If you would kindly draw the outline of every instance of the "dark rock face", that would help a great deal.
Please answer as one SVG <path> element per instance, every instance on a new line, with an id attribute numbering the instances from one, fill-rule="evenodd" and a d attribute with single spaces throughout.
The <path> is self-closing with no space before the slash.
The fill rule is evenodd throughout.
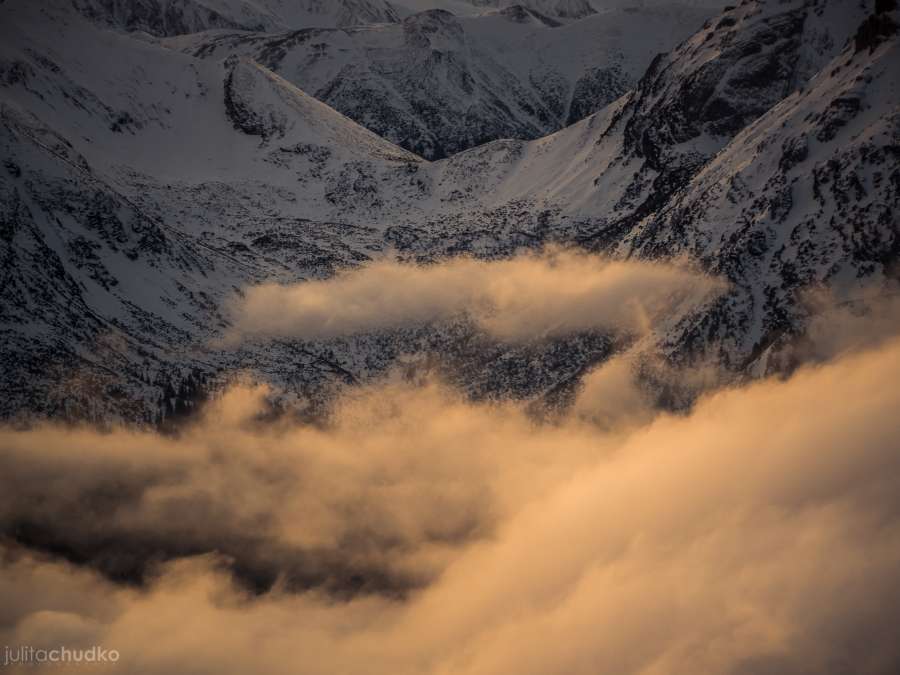
<path id="1" fill-rule="evenodd" d="M 728 16 L 706 32 L 701 42 L 695 40 L 654 64 L 639 85 L 633 105 L 634 112 L 624 130 L 627 150 L 645 158 L 650 166 L 659 172 L 672 164 L 669 148 L 706 134 L 716 137 L 730 138 L 788 94 L 794 85 L 794 66 L 801 41 L 805 10 L 801 5 L 784 12 L 755 19 L 753 11 L 747 11 L 740 16 Z M 696 61 L 700 64 L 688 72 L 672 73 L 673 62 Z M 704 61 L 701 52 L 718 52 L 716 59 Z M 743 24 L 738 31 L 738 20 Z"/>
<path id="2" fill-rule="evenodd" d="M 782 3 L 757 0 L 726 9 L 722 17 L 709 21 L 702 30 L 671 53 L 656 58 L 607 133 L 622 131 L 624 141 L 623 156 L 642 162 L 618 206 L 624 214 L 606 228 L 594 243 L 599 249 L 614 245 L 643 219 L 658 210 L 701 169 L 713 155 L 743 129 L 804 83 L 801 70 L 802 54 L 814 52 L 817 68 L 823 65 L 853 31 L 850 25 L 829 25 L 827 35 L 813 34 L 813 18 L 828 8 L 821 0 L 798 0 Z"/>
<path id="3" fill-rule="evenodd" d="M 672 350 L 683 357 L 718 344 L 719 356 L 738 368 L 745 358 L 752 361 L 784 333 L 800 332 L 806 318 L 803 297 L 809 289 L 827 287 L 841 279 L 891 278 L 896 274 L 900 237 L 897 214 L 900 209 L 900 113 L 871 114 L 879 104 L 879 87 L 865 84 L 874 72 L 887 79 L 897 52 L 895 40 L 891 47 L 883 45 L 874 57 L 848 49 L 836 61 L 837 66 L 817 79 L 818 87 L 794 95 L 756 122 L 751 133 L 744 131 L 661 209 L 643 222 L 628 239 L 629 253 L 646 259 L 686 254 L 731 283 L 732 291 L 693 325 L 687 324 L 673 336 Z"/>
<path id="4" fill-rule="evenodd" d="M 384 57 L 369 63 L 371 73 L 361 72 L 354 66 L 348 66 L 327 87 L 316 92 L 317 97 L 378 134 L 427 159 L 439 159 L 501 137 L 536 138 L 553 124 L 552 100 L 541 100 L 519 83 L 513 75 L 484 55 L 484 64 L 468 55 L 469 46 L 458 20 L 449 12 L 433 10 L 409 17 L 403 24 L 404 38 L 409 51 L 401 54 L 384 53 Z M 391 92 L 381 82 L 390 82 Z"/>
<path id="5" fill-rule="evenodd" d="M 407 34 L 408 44 L 415 46 L 416 53 L 371 63 L 369 68 L 376 78 L 349 65 L 325 88 L 315 92 L 315 96 L 385 138 L 428 159 L 438 159 L 501 137 L 536 137 L 543 133 L 543 122 L 550 123 L 554 116 L 545 103 L 524 88 L 508 73 L 501 70 L 486 71 L 473 64 L 462 52 L 431 48 L 429 36 L 435 26 L 430 23 Z M 383 84 L 386 80 L 392 84 L 389 90 Z M 456 34 L 448 29 L 450 40 Z"/>
<path id="6" fill-rule="evenodd" d="M 601 68 L 594 68 L 576 82 L 571 101 L 566 126 L 571 125 L 587 117 L 625 94 L 628 90 L 630 83 L 618 68 Z"/>
<path id="7" fill-rule="evenodd" d="M 895 20 L 886 12 L 896 8 L 888 1 L 880 0 L 878 12 L 867 19 L 860 27 L 854 37 L 854 44 L 857 52 L 868 49 L 870 51 L 874 50 L 878 45 L 898 31 L 898 26 Z"/>
<path id="8" fill-rule="evenodd" d="M 270 134 L 270 128 L 242 98 L 235 86 L 235 73 L 237 64 L 233 61 L 230 65 L 228 73 L 225 79 L 224 90 L 224 102 L 226 113 L 234 128 L 247 134 L 258 136 L 264 139 Z"/>

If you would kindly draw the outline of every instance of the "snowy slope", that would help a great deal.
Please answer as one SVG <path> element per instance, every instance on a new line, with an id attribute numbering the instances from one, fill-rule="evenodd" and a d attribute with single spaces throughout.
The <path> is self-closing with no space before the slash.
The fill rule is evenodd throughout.
<path id="1" fill-rule="evenodd" d="M 228 303 L 241 288 L 262 280 L 294 281 L 327 275 L 384 254 L 390 244 L 383 231 L 419 209 L 430 182 L 430 165 L 356 125 L 255 62 L 241 59 L 199 60 L 132 36 L 99 28 L 61 2 L 42 7 L 20 0 L 0 5 L 0 80 L 2 84 L 0 254 L 4 261 L 0 315 L 3 417 L 37 414 L 63 419 L 157 421 L 181 414 L 223 375 L 247 370 L 297 395 L 312 415 L 332 388 L 382 371 L 401 355 L 431 352 L 456 361 L 455 371 L 474 395 L 523 395 L 552 388 L 609 352 L 610 340 L 601 334 L 549 345 L 509 346 L 472 334 L 472 327 L 456 326 L 444 331 L 418 329 L 318 344 L 286 342 L 235 347 L 218 342 L 226 327 Z"/>
<path id="2" fill-rule="evenodd" d="M 900 200 L 900 59 L 900 40 L 896 34 L 872 40 L 858 38 L 801 91 L 792 95 L 744 130 L 661 210 L 641 223 L 619 246 L 621 250 L 643 258 L 687 254 L 733 283 L 733 292 L 693 325 L 686 325 L 672 338 L 676 345 L 696 342 L 700 333 L 707 340 L 720 342 L 732 360 L 756 356 L 783 333 L 803 323 L 807 310 L 801 301 L 808 287 L 829 288 L 841 298 L 866 296 L 868 286 L 897 276 L 900 271 L 900 225 L 896 211 Z"/>
<path id="3" fill-rule="evenodd" d="M 484 12 L 483 8 L 475 6 L 466 0 L 401 0 L 394 3 L 397 10 L 403 18 L 418 13 L 429 10 L 438 9 L 447 11 L 457 16 L 476 16 Z"/>
<path id="4" fill-rule="evenodd" d="M 345 27 L 368 24 L 397 22 L 399 18 L 396 8 L 386 0 L 255 0 L 281 21 L 284 26 L 294 29 L 313 27 Z"/>
<path id="5" fill-rule="evenodd" d="M 546 16 L 559 19 L 576 15 L 587 16 L 596 12 L 600 13 L 610 10 L 630 9 L 640 11 L 651 9 L 662 9 L 677 5 L 705 10 L 715 13 L 734 3 L 728 0 L 644 0 L 526 0 L 517 2 L 513 0 L 398 0 L 393 3 L 401 15 L 407 15 L 433 9 L 440 9 L 448 11 L 458 16 L 475 16 L 494 9 L 518 6 L 534 10 Z"/>
<path id="6" fill-rule="evenodd" d="M 863 6 L 796 0 L 792 2 L 747 2 L 708 22 L 705 27 L 670 53 L 655 60 L 634 90 L 597 115 L 547 137 L 529 143 L 501 142 L 464 153 L 440 164 L 452 187 L 457 175 L 483 174 L 474 183 L 467 200 L 490 208 L 513 202 L 527 204 L 530 211 L 551 209 L 565 214 L 571 221 L 581 223 L 583 242 L 601 248 L 618 241 L 645 216 L 656 211 L 742 129 L 804 83 L 819 68 L 833 58 L 866 15 Z M 474 184 L 486 185 L 482 193 Z"/>
<path id="7" fill-rule="evenodd" d="M 398 21 L 399 17 L 394 7 L 385 0 L 72 0 L 73 5 L 85 16 L 95 21 L 129 31 L 142 31 L 155 36 L 167 36 L 193 33 L 215 28 L 274 31 L 316 27 L 338 27 Z"/>
<path id="8" fill-rule="evenodd" d="M 611 9 L 618 9 L 628 7 L 643 10 L 667 5 L 671 3 L 671 0 L 590 0 L 592 6 L 596 11 L 600 12 Z M 724 8 L 738 4 L 730 0 L 683 0 L 682 4 L 699 8 L 706 8 L 721 12 Z"/>
<path id="9" fill-rule="evenodd" d="M 595 15 L 563 25 L 537 14 L 502 11 L 475 17 L 457 17 L 439 9 L 417 14 L 398 24 L 343 30 L 302 31 L 275 35 L 220 32 L 167 39 L 168 46 L 202 58 L 223 59 L 232 54 L 249 56 L 383 137 L 432 160 L 499 138 L 537 138 L 577 121 L 619 97 L 638 80 L 655 53 L 665 51 L 697 29 L 708 13 L 675 6 L 639 12 L 620 10 Z"/>
<path id="10" fill-rule="evenodd" d="M 37 406 L 57 416 L 105 416 L 110 410 L 90 410 L 91 406 L 111 406 L 121 415 L 141 418 L 154 412 L 160 387 L 177 386 L 202 363 L 207 376 L 245 359 L 262 370 L 284 356 L 277 351 L 242 357 L 209 349 L 208 340 L 223 328 L 224 301 L 238 288 L 259 279 L 324 274 L 363 260 L 379 245 L 377 230 L 340 220 L 358 213 L 357 221 L 376 217 L 385 200 L 381 188 L 420 160 L 362 128 L 256 64 L 237 60 L 227 63 L 203 62 L 91 25 L 59 3 L 50 9 L 27 2 L 4 3 L 0 57 L 3 87 L 0 117 L 3 281 L 0 326 L 3 333 L 4 415 Z M 306 377 L 323 368 L 315 357 L 303 358 L 314 363 Z M 400 188 L 391 194 L 391 204 L 403 195 Z"/>
<path id="11" fill-rule="evenodd" d="M 262 6 L 249 0 L 212 0 L 208 2 L 192 0 L 72 0 L 72 5 L 86 17 L 99 24 L 129 31 L 137 31 L 157 36 L 190 33 L 215 28 L 274 30 L 283 27 L 273 15 Z"/>
<path id="12" fill-rule="evenodd" d="M 859 294 L 861 286 L 895 276 L 900 243 L 896 215 L 900 197 L 896 148 L 899 97 L 896 35 L 872 47 L 857 47 L 856 30 L 866 15 L 858 6 L 815 3 L 747 3 L 725 15 L 651 68 L 634 93 L 587 120 L 544 139 L 528 143 L 494 143 L 440 163 L 446 190 L 462 190 L 459 216 L 431 221 L 428 238 L 398 231 L 397 240 L 424 249 L 441 249 L 441 242 L 467 238 L 471 246 L 498 253 L 533 239 L 573 240 L 626 257 L 657 259 L 685 255 L 733 283 L 733 291 L 716 306 L 690 318 L 666 338 L 669 352 L 685 358 L 717 344 L 717 357 L 735 368 L 748 361 L 780 335 L 798 330 L 806 318 L 802 295 L 811 286 L 825 285 L 840 296 Z M 486 239 L 469 216 L 476 202 L 505 225 Z M 851 38 L 847 47 L 832 63 L 826 60 Z"/>
<path id="13" fill-rule="evenodd" d="M 895 43 L 855 54 L 853 46 L 829 63 L 866 17 L 859 6 L 794 2 L 790 3 L 748 3 L 726 13 L 650 69 L 637 89 L 607 109 L 569 128 L 535 142 L 497 141 L 434 164 L 434 197 L 418 220 L 389 231 L 395 246 L 421 257 L 471 250 L 484 255 L 501 255 L 544 241 L 574 242 L 621 256 L 656 259 L 686 255 L 735 284 L 735 292 L 702 317 L 695 317 L 668 338 L 672 354 L 702 353 L 712 342 L 721 343 L 719 357 L 735 368 L 759 350 L 771 336 L 803 324 L 802 292 L 810 283 L 845 287 L 848 279 L 877 280 L 886 262 L 896 259 L 897 154 L 891 149 L 896 140 L 897 78 Z M 824 143 L 817 162 L 807 162 L 809 137 Z M 805 129 L 792 140 L 781 127 Z M 856 110 L 871 111 L 856 118 Z"/>

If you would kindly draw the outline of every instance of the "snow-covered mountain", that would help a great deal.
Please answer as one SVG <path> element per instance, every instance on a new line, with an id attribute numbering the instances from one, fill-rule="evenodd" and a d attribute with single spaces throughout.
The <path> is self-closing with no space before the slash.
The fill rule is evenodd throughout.
<path id="1" fill-rule="evenodd" d="M 815 2 L 750 3 L 729 10 L 668 55 L 656 60 L 635 90 L 601 112 L 552 136 L 528 143 L 501 141 L 468 151 L 439 164 L 437 186 L 463 207 L 428 220 L 392 231 L 397 244 L 420 252 L 458 251 L 462 241 L 482 252 L 500 254 L 534 240 L 572 241 L 619 256 L 657 259 L 685 254 L 733 283 L 735 289 L 717 310 L 691 320 L 671 341 L 682 354 L 693 344 L 701 352 L 714 342 L 725 350 L 719 356 L 733 365 L 751 357 L 776 334 L 801 321 L 800 289 L 846 277 L 862 279 L 883 274 L 882 263 L 896 257 L 896 185 L 883 177 L 897 174 L 893 120 L 897 104 L 896 36 L 874 50 L 855 51 L 854 33 L 869 13 L 864 6 Z M 830 197 L 822 185 L 835 180 L 828 171 L 838 171 L 858 187 Z M 827 139 L 817 162 L 807 163 L 809 138 Z M 486 213 L 503 224 L 486 236 L 480 225 Z M 805 129 L 794 138 L 783 137 L 792 125 Z M 842 119 L 855 118 L 860 127 L 842 128 Z M 860 242 L 853 243 L 865 228 L 875 228 Z M 871 117 L 855 115 L 856 110 L 871 110 Z M 770 129 L 771 138 L 760 138 L 762 128 Z M 782 159 L 796 151 L 797 163 Z"/>
<path id="2" fill-rule="evenodd" d="M 286 26 L 293 28 L 320 27 L 345 27 L 368 24 L 397 22 L 399 18 L 396 8 L 386 0 L 262 0 L 262 4 L 273 14 L 279 17 Z"/>
<path id="3" fill-rule="evenodd" d="M 900 200 L 900 68 L 900 45 L 892 19 L 863 24 L 848 47 L 809 82 L 742 131 L 660 210 L 644 220 L 617 245 L 622 252 L 643 258 L 686 254 L 734 284 L 731 292 L 701 316 L 688 318 L 672 338 L 681 351 L 698 343 L 715 343 L 740 366 L 783 346 L 783 336 L 802 324 L 808 311 L 800 301 L 809 287 L 829 288 L 840 297 L 864 297 L 868 284 L 897 278 L 900 271 L 900 222 L 896 211 Z"/>
<path id="4" fill-rule="evenodd" d="M 434 325 L 314 342 L 284 340 L 232 347 L 219 341 L 228 326 L 228 300 L 249 283 L 321 278 L 393 251 L 405 259 L 430 260 L 463 252 L 493 258 L 555 241 L 625 257 L 659 260 L 682 255 L 732 283 L 729 295 L 648 339 L 673 360 L 715 357 L 736 371 L 765 369 L 778 337 L 803 330 L 802 293 L 818 283 L 851 294 L 857 284 L 897 276 L 900 156 L 897 12 L 849 3 L 751 1 L 727 10 L 667 55 L 656 59 L 632 91 L 601 111 L 544 139 L 495 141 L 432 163 L 383 139 L 298 88 L 291 80 L 293 45 L 277 58 L 267 35 L 222 33 L 198 53 L 187 37 L 159 42 L 108 28 L 62 1 L 6 0 L 0 7 L 0 255 L 3 259 L 0 304 L 4 395 L 0 414 L 153 421 L 159 413 L 175 414 L 228 371 L 249 370 L 305 400 L 321 402 L 332 387 L 369 378 L 406 353 L 451 362 L 453 377 L 474 396 L 527 396 L 560 391 L 617 347 L 609 335 L 592 334 L 526 345 L 504 345 L 463 324 Z M 311 50 L 320 38 L 326 51 L 352 50 L 358 39 L 427 39 L 429 53 L 473 30 L 460 17 L 431 13 L 399 25 L 341 31 L 320 30 L 284 35 Z M 532 36 L 574 30 L 603 15 L 532 32 Z M 439 21 L 438 31 L 415 31 L 422 21 Z M 477 21 L 505 21 L 496 14 Z"/>
<path id="5" fill-rule="evenodd" d="M 506 9 L 517 6 L 540 13 L 545 16 L 568 19 L 580 19 L 595 13 L 594 8 L 588 0 L 468 0 L 471 4 L 481 7 L 489 7 L 499 9 Z"/>
<path id="6" fill-rule="evenodd" d="M 399 2 L 395 2 L 394 5 L 403 18 L 425 11 L 436 9 L 447 11 L 457 16 L 477 16 L 484 12 L 484 9 L 476 6 L 468 2 L 468 0 L 402 0 Z"/>
<path id="7" fill-rule="evenodd" d="M 682 6 L 718 12 L 730 4 L 729 0 L 659 0 L 522 0 L 518 1 L 514 0 L 397 0 L 392 3 L 401 15 L 407 15 L 434 9 L 440 9 L 451 12 L 457 16 L 474 16 L 498 9 L 508 9 L 516 6 L 538 12 L 545 16 L 564 20 L 568 17 L 582 17 L 611 10 L 630 9 L 634 11 L 645 11 L 651 9 L 661 9 L 674 6 Z"/>
<path id="8" fill-rule="evenodd" d="M 201 58 L 225 59 L 230 55 L 248 56 L 385 138 L 429 159 L 444 157 L 498 138 L 532 139 L 551 133 L 604 107 L 635 84 L 653 57 L 695 32 L 709 13 L 677 6 L 644 11 L 614 10 L 564 24 L 519 6 L 474 17 L 458 17 L 444 10 L 431 10 L 410 16 L 401 23 L 344 30 L 313 30 L 278 34 L 217 32 L 171 38 L 164 44 Z"/>
<path id="9" fill-rule="evenodd" d="M 29 2 L 4 4 L 0 56 L 3 88 L 0 139 L 2 145 L 3 301 L 4 414 L 40 406 L 53 415 L 79 415 L 106 386 L 129 392 L 118 413 L 153 408 L 161 386 L 175 386 L 202 361 L 207 375 L 220 367 L 210 362 L 204 342 L 223 326 L 222 304 L 239 285 L 280 274 L 321 275 L 361 260 L 381 245 L 374 228 L 345 222 L 374 219 L 385 198 L 382 185 L 402 181 L 419 159 L 381 139 L 257 65 L 247 61 L 204 62 L 92 25 L 61 3 L 41 7 Z M 391 190 L 392 205 L 403 192 Z"/>
<path id="10" fill-rule="evenodd" d="M 88 18 L 129 31 L 142 31 L 155 36 L 171 36 L 219 28 L 272 31 L 319 27 L 333 28 L 384 22 L 397 22 L 400 18 L 395 8 L 385 0 L 72 0 L 73 4 Z"/>
<path id="11" fill-rule="evenodd" d="M 461 217 L 465 222 L 466 210 L 507 208 L 516 203 L 526 219 L 543 212 L 558 214 L 557 219 L 578 230 L 570 235 L 589 246 L 604 250 L 617 245 L 644 218 L 657 211 L 742 129 L 808 81 L 814 72 L 837 54 L 867 13 L 862 6 L 798 0 L 786 3 L 749 2 L 723 13 L 669 54 L 656 59 L 634 90 L 592 117 L 559 132 L 532 142 L 500 141 L 462 153 L 440 164 L 438 185 L 461 193 Z M 454 223 L 447 223 L 435 237 L 449 235 Z"/>

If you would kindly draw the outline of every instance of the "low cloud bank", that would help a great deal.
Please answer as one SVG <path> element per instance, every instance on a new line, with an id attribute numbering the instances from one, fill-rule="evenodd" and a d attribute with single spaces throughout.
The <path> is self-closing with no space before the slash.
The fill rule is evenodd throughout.
<path id="1" fill-rule="evenodd" d="M 900 671 L 896 626 L 900 620 L 900 417 L 900 341 L 882 336 L 825 364 L 800 370 L 787 380 L 771 380 L 710 394 L 686 416 L 652 415 L 638 393 L 610 405 L 603 430 L 582 420 L 628 384 L 628 369 L 615 364 L 596 372 L 570 417 L 560 424 L 537 426 L 516 406 L 472 404 L 437 384 L 416 387 L 393 381 L 348 393 L 327 429 L 259 420 L 261 389 L 237 388 L 221 399 L 194 428 L 179 437 L 53 429 L 0 432 L 0 522 L 10 539 L 0 560 L 0 643 L 16 645 L 102 645 L 121 654 L 116 673 L 367 673 L 455 675 L 621 673 L 648 674 L 852 673 L 874 675 Z M 111 582 L 129 552 L 146 567 L 141 588 Z M 54 541 L 78 566 L 20 547 L 30 536 L 32 545 Z M 234 584 L 235 574 L 268 583 Z"/>
<path id="2" fill-rule="evenodd" d="M 526 255 L 511 260 L 489 261 L 460 258 L 429 266 L 406 265 L 391 261 L 379 262 L 325 281 L 312 281 L 288 286 L 267 284 L 250 288 L 233 309 L 232 340 L 247 336 L 291 337 L 311 340 L 429 323 L 467 314 L 492 336 L 512 342 L 600 329 L 642 333 L 669 312 L 699 302 L 724 288 L 720 282 L 676 266 L 638 262 L 618 262 L 574 252 L 552 251 L 539 255 Z"/>
<path id="3" fill-rule="evenodd" d="M 27 432 L 0 430 L 0 529 L 31 547 L 56 551 L 116 579 L 138 583 L 153 575 L 155 565 L 165 560 L 215 552 L 231 559 L 230 568 L 252 589 L 266 589 L 277 583 L 293 590 L 319 588 L 338 595 L 365 592 L 403 594 L 433 579 L 449 554 L 467 541 L 487 536 L 499 519 L 538 494 L 557 477 L 596 457 L 598 440 L 587 427 L 547 428 L 538 434 L 520 405 L 473 406 L 437 382 L 415 387 L 399 379 L 349 391 L 336 405 L 333 423 L 326 427 L 298 425 L 291 421 L 262 421 L 268 388 L 238 385 L 212 404 L 202 418 L 176 438 L 122 430 L 109 433 L 48 427 Z"/>

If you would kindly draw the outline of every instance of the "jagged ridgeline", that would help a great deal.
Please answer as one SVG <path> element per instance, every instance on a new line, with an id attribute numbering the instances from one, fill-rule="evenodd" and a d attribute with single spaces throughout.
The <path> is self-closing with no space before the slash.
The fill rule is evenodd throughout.
<path id="1" fill-rule="evenodd" d="M 514 345 L 491 336 L 465 317 L 314 340 L 284 339 L 227 344 L 232 303 L 256 283 L 325 279 L 394 253 L 409 262 L 428 263 L 463 254 L 493 260 L 550 245 L 564 245 L 640 262 L 678 258 L 729 282 L 729 292 L 647 337 L 645 349 L 677 363 L 713 360 L 736 375 L 769 370 L 774 351 L 806 326 L 805 291 L 840 286 L 847 293 L 896 278 L 898 251 L 898 16 L 893 2 L 748 1 L 722 11 L 658 5 L 571 16 L 575 2 L 474 7 L 471 15 L 381 3 L 211 3 L 85 0 L 5 0 L 0 6 L 0 321 L 1 415 L 172 424 L 238 372 L 274 383 L 294 408 L 315 417 L 335 391 L 403 364 L 435 370 L 475 398 L 538 399 L 563 406 L 584 372 L 634 342 L 634 336 L 593 331 Z"/>

